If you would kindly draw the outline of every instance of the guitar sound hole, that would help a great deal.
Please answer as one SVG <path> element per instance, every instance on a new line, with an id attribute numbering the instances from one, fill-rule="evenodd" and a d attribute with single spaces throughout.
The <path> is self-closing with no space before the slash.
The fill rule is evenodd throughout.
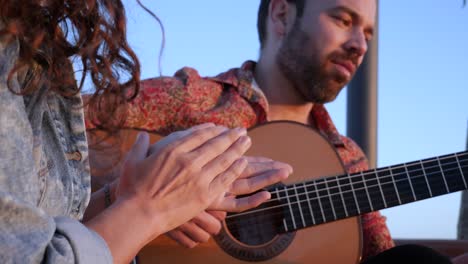
<path id="1" fill-rule="evenodd" d="M 244 244 L 251 246 L 258 246 L 271 242 L 279 233 L 279 229 L 282 225 L 283 214 L 281 206 L 278 206 L 278 209 L 274 209 L 262 210 L 266 207 L 272 207 L 272 202 L 268 203 L 242 214 L 229 214 L 226 220 L 226 225 L 229 232 L 235 239 Z"/>

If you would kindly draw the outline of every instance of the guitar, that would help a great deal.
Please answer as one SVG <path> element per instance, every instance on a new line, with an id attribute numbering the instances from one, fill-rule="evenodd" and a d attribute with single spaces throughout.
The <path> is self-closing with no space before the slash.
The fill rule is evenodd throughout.
<path id="1" fill-rule="evenodd" d="M 468 189 L 468 151 L 351 174 L 346 174 L 339 157 L 330 143 L 320 134 L 313 129 L 299 123 L 279 121 L 258 126 L 248 131 L 253 143 L 247 155 L 252 156 L 263 156 L 292 164 L 294 172 L 283 185 L 272 186 L 269 190 L 272 194 L 271 199 L 259 207 L 241 213 L 229 214 L 224 222 L 222 232 L 207 243 L 201 244 L 193 249 L 186 249 L 166 237 L 157 238 L 139 252 L 139 263 L 180 263 L 188 261 L 192 263 L 246 263 L 250 262 L 275 263 L 359 263 L 361 256 L 361 235 L 359 215 L 463 190 Z M 122 151 L 131 147 L 137 132 L 127 129 L 125 144 Z M 152 142 L 158 140 L 159 136 L 152 135 Z M 339 245 L 339 250 L 333 251 Z"/>

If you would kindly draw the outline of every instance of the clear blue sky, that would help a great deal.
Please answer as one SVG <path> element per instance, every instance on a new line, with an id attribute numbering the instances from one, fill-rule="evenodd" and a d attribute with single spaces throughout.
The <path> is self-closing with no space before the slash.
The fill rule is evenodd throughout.
<path id="1" fill-rule="evenodd" d="M 467 136 L 468 118 L 468 8 L 462 8 L 462 0 L 385 0 L 380 3 L 379 69 L 378 148 L 378 166 L 385 166 L 464 150 Z M 257 60 L 259 47 L 256 30 L 256 16 L 259 0 L 218 1 L 208 0 L 189 1 L 175 0 L 168 1 L 144 0 L 142 1 L 161 18 L 166 30 L 166 45 L 162 65 L 163 75 L 170 75 L 183 66 L 196 67 L 202 75 L 214 75 L 229 68 L 238 66 L 246 59 Z M 389 226 L 394 237 L 405 238 L 455 238 L 460 202 L 460 192 L 382 211 L 387 216 Z M 136 5 L 135 0 L 124 0 L 128 10 L 130 42 L 140 57 L 143 67 L 143 78 L 159 75 L 157 63 L 161 39 L 161 33 L 156 23 Z M 340 132 L 346 134 L 346 89 L 333 104 L 328 106 Z"/>

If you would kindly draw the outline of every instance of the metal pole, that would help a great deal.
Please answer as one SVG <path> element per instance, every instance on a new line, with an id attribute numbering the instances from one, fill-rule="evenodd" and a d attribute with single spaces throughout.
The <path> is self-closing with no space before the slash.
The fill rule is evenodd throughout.
<path id="1" fill-rule="evenodd" d="M 348 86 L 347 109 L 347 135 L 355 141 L 363 150 L 369 160 L 369 165 L 374 169 L 377 164 L 377 108 L 378 78 L 377 74 L 378 70 L 378 21 L 379 1 L 377 0 L 377 11 L 374 38 L 369 44 L 368 51 L 361 66 L 358 70 L 355 76 Z"/>
<path id="2" fill-rule="evenodd" d="M 468 240 L 468 191 L 463 191 L 461 197 L 461 201 L 459 218 L 458 225 L 458 239 L 467 240 Z M 466 148 L 468 151 L 468 131 L 467 129 L 467 135 Z"/>

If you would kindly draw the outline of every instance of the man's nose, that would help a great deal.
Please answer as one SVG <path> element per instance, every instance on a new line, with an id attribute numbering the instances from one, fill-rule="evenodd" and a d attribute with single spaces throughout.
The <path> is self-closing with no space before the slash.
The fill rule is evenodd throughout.
<path id="1" fill-rule="evenodd" d="M 360 30 L 356 29 L 357 30 L 353 30 L 350 34 L 350 37 L 348 41 L 345 46 L 345 47 L 347 51 L 356 55 L 360 57 L 364 56 L 368 49 L 368 45 L 364 32 Z"/>

